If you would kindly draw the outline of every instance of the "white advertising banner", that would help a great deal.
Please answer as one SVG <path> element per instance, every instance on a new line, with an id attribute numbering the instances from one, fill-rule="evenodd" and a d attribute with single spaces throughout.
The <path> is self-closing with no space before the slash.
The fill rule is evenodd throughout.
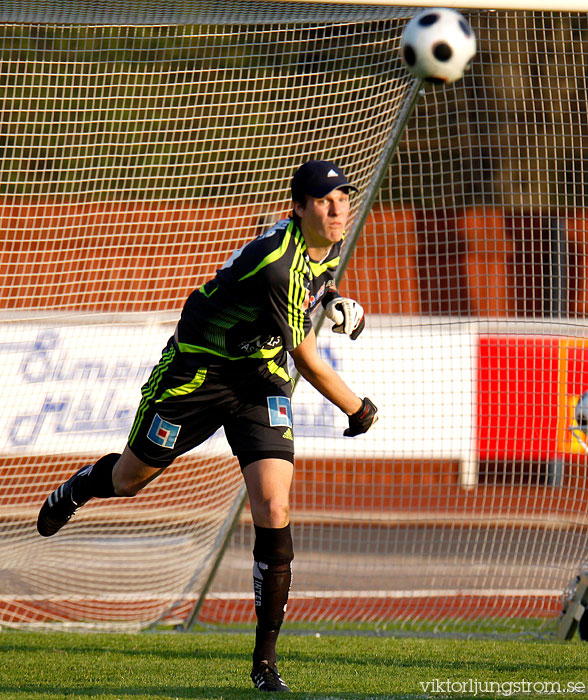
<path id="1" fill-rule="evenodd" d="M 321 334 L 319 344 L 321 352 L 359 396 L 368 396 L 379 408 L 379 421 L 369 432 L 353 439 L 341 437 L 347 423 L 345 416 L 303 381 L 297 388 L 294 397 L 294 416 L 297 454 L 303 456 L 319 455 L 335 457 L 376 458 L 415 458 L 472 460 L 475 428 L 475 377 L 477 350 L 477 334 L 459 325 L 402 325 L 396 316 L 375 316 L 368 318 L 365 331 L 353 342 L 346 336 L 334 334 L 326 327 Z"/>
<path id="2" fill-rule="evenodd" d="M 369 396 L 379 408 L 379 422 L 366 434 L 353 439 L 341 436 L 347 424 L 345 416 L 302 380 L 294 391 L 293 412 L 296 453 L 300 456 L 407 458 L 467 458 L 472 449 L 476 340 L 461 327 L 399 325 L 396 317 L 371 317 L 362 335 L 355 341 L 324 328 L 319 337 L 320 351 L 359 396 Z M 122 450 L 141 397 L 139 392 L 173 330 L 173 323 L 106 323 L 52 326 L 44 322 L 17 322 L 6 325 L 0 345 L 0 374 L 5 398 L 4 430 L 0 432 L 0 454 L 99 453 Z"/>
<path id="3" fill-rule="evenodd" d="M 122 450 L 141 397 L 140 390 L 174 327 L 113 324 L 48 326 L 44 324 L 15 323 L 10 325 L 10 340 L 0 342 L 0 372 L 6 393 L 9 398 L 6 428 L 0 436 L 0 453 L 39 454 L 74 453 L 98 453 Z"/>

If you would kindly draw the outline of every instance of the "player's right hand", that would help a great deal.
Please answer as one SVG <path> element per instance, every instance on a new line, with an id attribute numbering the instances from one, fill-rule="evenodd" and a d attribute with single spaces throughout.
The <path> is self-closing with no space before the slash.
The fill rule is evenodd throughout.
<path id="1" fill-rule="evenodd" d="M 343 434 L 347 437 L 352 437 L 366 432 L 378 419 L 377 411 L 378 410 L 371 400 L 365 397 L 359 410 L 355 413 L 349 416 L 349 428 L 346 429 Z"/>

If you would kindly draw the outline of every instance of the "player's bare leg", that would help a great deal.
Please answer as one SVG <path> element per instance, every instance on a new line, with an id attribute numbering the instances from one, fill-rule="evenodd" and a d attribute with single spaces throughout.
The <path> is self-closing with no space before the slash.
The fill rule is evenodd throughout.
<path id="1" fill-rule="evenodd" d="M 65 482 L 58 487 L 45 501 L 39 513 L 37 524 L 37 530 L 42 536 L 47 537 L 54 535 L 68 522 L 77 510 L 93 497 L 104 498 L 117 497 L 130 497 L 135 495 L 146 485 L 163 471 L 149 466 L 140 460 L 126 447 L 122 455 L 114 453 L 103 456 L 93 465 L 84 466 Z"/>
<path id="2" fill-rule="evenodd" d="M 112 473 L 112 481 L 115 495 L 121 497 L 130 497 L 134 496 L 148 484 L 163 472 L 163 468 L 157 468 L 150 466 L 141 460 L 126 446 L 122 454 L 114 466 Z"/>
<path id="3" fill-rule="evenodd" d="M 248 492 L 255 530 L 254 563 L 253 576 L 257 621 L 256 636 L 251 677 L 256 687 L 264 691 L 289 691 L 288 687 L 279 674 L 276 663 L 276 644 L 283 618 L 291 581 L 291 562 L 294 557 L 289 522 L 289 495 L 293 473 L 293 466 L 289 461 L 278 459 L 263 459 L 246 466 L 243 473 Z"/>

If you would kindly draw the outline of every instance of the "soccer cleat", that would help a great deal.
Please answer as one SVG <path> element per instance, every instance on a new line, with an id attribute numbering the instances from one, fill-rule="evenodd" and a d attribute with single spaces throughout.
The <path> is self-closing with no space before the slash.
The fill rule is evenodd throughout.
<path id="1" fill-rule="evenodd" d="M 290 692 L 290 689 L 283 680 L 278 672 L 276 664 L 264 660 L 255 665 L 251 673 L 251 678 L 256 688 L 262 691 L 279 692 Z"/>
<path id="2" fill-rule="evenodd" d="M 83 503 L 75 503 L 72 496 L 72 485 L 81 473 L 88 470 L 88 465 L 77 471 L 77 472 L 48 496 L 39 513 L 37 523 L 37 529 L 40 535 L 44 537 L 48 537 L 57 533 L 70 519 L 76 511 Z"/>

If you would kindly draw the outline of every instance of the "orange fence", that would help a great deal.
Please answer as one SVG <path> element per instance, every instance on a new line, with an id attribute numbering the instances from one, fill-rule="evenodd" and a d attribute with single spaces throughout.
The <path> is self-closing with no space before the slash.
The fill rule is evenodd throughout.
<path id="1" fill-rule="evenodd" d="M 582 210 L 553 215 L 549 212 L 523 212 L 484 207 L 455 210 L 419 210 L 385 207 L 373 211 L 349 266 L 342 289 L 361 300 L 368 313 L 480 316 L 489 318 L 543 316 L 558 308 L 561 315 L 584 316 L 588 314 L 588 212 Z M 553 292 L 553 275 L 557 276 L 559 300 L 550 296 Z"/>
<path id="2" fill-rule="evenodd" d="M 28 308 L 97 311 L 161 311 L 179 308 L 192 289 L 213 275 L 220 261 L 224 261 L 235 248 L 257 234 L 261 215 L 252 207 L 227 208 L 208 202 L 114 202 L 95 204 L 46 202 L 15 199 L 0 201 L 0 309 Z M 231 231 L 236 219 L 239 223 L 239 239 Z"/>
<path id="3" fill-rule="evenodd" d="M 213 201 L 75 203 L 11 198 L 0 201 L 0 309 L 49 309 L 99 311 L 160 311 L 179 308 L 193 288 L 209 278 L 234 249 L 258 233 L 264 225 L 263 211 L 245 206 L 226 208 Z M 559 245 L 565 245 L 565 314 L 585 316 L 588 312 L 588 211 L 575 211 L 557 219 L 544 212 L 517 212 L 485 207 L 462 210 L 418 210 L 388 206 L 373 209 L 347 271 L 341 291 L 361 300 L 368 313 L 402 314 L 467 315 L 487 317 L 540 316 L 545 312 L 553 265 L 554 230 Z M 234 221 L 239 221 L 237 238 L 234 232 Z"/>

